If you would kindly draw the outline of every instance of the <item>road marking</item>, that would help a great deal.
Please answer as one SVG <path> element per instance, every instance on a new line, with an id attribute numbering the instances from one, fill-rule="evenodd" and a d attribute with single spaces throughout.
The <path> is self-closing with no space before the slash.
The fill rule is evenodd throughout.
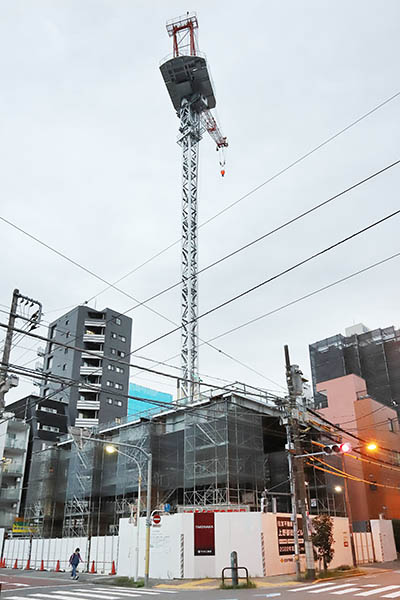
<path id="1" fill-rule="evenodd" d="M 6 581 L 0 580 L 0 584 L 14 585 L 20 587 L 29 587 L 29 584 L 17 583 L 15 583 L 9 580 Z"/>
<path id="2" fill-rule="evenodd" d="M 330 593 L 332 589 L 336 589 L 353 587 L 354 584 L 350 583 L 346 583 L 348 584 L 334 585 L 328 589 L 329 588 L 326 588 L 318 589 L 314 591 L 310 591 L 310 593 L 314 593 L 328 592 Z M 375 590 L 371 591 L 374 592 Z"/>
<path id="3" fill-rule="evenodd" d="M 38 594 L 33 594 L 29 596 L 31 598 L 36 597 L 45 598 L 49 598 L 52 600 L 71 600 L 71 596 L 65 596 L 55 591 L 51 594 L 44 594 L 42 593 Z M 75 595 L 75 600 L 86 600 L 88 599 L 77 597 Z M 113 600 L 119 600 L 115 597 L 113 597 Z M 111 600 L 111 596 L 110 599 Z"/>
<path id="4" fill-rule="evenodd" d="M 123 588 L 115 587 L 110 585 L 111 589 L 101 588 L 97 588 L 96 586 L 96 592 L 99 591 L 102 593 L 106 593 L 109 594 L 110 592 L 115 593 L 121 594 L 122 595 L 126 595 L 130 596 L 136 592 L 150 595 L 157 595 L 160 593 L 157 591 L 152 591 L 144 590 L 143 593 L 141 588 L 130 588 L 135 591 L 130 592 L 128 588 Z M 177 592 L 173 592 L 171 593 L 175 593 Z"/>
<path id="5" fill-rule="evenodd" d="M 132 588 L 135 592 L 122 592 L 113 590 L 105 591 L 98 591 L 97 588 L 94 592 L 90 587 L 90 589 L 86 588 L 87 589 L 80 589 L 75 591 L 80 593 L 91 598 L 99 598 L 97 599 L 102 600 L 105 598 L 110 599 L 109 595 L 110 591 L 114 594 L 116 594 L 120 597 L 126 598 L 124 596 L 130 597 L 128 598 L 141 596 L 137 593 L 135 593 L 137 588 Z M 66 593 L 76 595 L 74 592 L 68 592 Z"/>
<path id="6" fill-rule="evenodd" d="M 387 586 L 373 589 L 366 592 L 362 592 L 355 595 L 357 596 L 368 596 L 391 590 L 398 589 L 400 586 L 398 585 L 389 585 L 391 586 Z"/>
<path id="7" fill-rule="evenodd" d="M 395 598 L 400 596 L 400 591 L 395 592 L 390 594 L 383 595 L 383 598 Z"/>
<path id="8" fill-rule="evenodd" d="M 53 600 L 86 600 L 96 598 L 98 597 L 94 595 L 84 594 L 80 594 L 68 593 L 71 595 L 63 595 L 63 592 L 59 592 L 55 590 L 51 593 L 47 594 L 40 593 L 32 594 L 28 597 L 34 598 L 32 597 L 45 598 L 50 598 Z M 118 596 L 109 596 L 109 600 L 119 600 Z"/>
<path id="9" fill-rule="evenodd" d="M 308 586 L 302 586 L 292 589 L 288 590 L 291 592 L 304 591 L 309 590 L 313 590 L 318 589 L 323 587 L 326 588 L 330 587 L 335 586 L 335 583 L 321 583 L 323 584 L 319 584 Z"/>
<path id="10" fill-rule="evenodd" d="M 347 588 L 343 590 L 341 590 L 334 592 L 330 592 L 333 594 L 340 595 L 356 591 L 358 591 L 363 588 L 357 587 L 353 587 L 351 588 Z"/>
<path id="11" fill-rule="evenodd" d="M 281 595 L 281 593 L 272 593 L 270 594 L 256 594 L 253 596 L 258 597 L 263 597 L 267 598 L 276 597 Z"/>
<path id="12" fill-rule="evenodd" d="M 83 594 L 89 598 L 102 598 L 106 597 L 110 600 L 117 599 L 121 592 L 112 591 L 113 594 L 118 594 L 118 596 L 111 596 L 107 595 L 107 592 L 102 592 L 88 588 L 84 589 L 86 590 L 81 590 L 61 592 L 63 594 L 69 595 L 75 597 L 78 595 Z M 55 591 L 54 593 L 60 593 Z M 134 593 L 130 595 L 135 595 Z"/>

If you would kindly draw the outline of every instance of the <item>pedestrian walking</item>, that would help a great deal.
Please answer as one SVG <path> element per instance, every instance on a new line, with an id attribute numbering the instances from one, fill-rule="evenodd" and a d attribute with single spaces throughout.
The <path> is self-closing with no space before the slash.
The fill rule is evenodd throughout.
<path id="1" fill-rule="evenodd" d="M 81 549 L 77 548 L 76 549 L 69 559 L 69 564 L 71 565 L 72 569 L 71 574 L 71 578 L 75 580 L 78 580 L 79 576 L 77 573 L 77 568 L 80 562 L 83 562 L 80 554 L 80 550 Z"/>

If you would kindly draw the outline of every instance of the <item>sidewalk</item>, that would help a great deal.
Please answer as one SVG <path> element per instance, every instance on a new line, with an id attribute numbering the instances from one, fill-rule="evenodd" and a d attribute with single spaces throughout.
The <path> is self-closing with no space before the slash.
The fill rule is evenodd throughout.
<path id="1" fill-rule="evenodd" d="M 173 580 L 155 579 L 150 579 L 150 587 L 175 590 L 212 590 L 219 589 L 221 582 L 221 578 L 203 578 L 205 579 L 185 580 L 177 579 Z M 294 574 L 282 575 L 252 578 L 251 579 L 256 585 L 258 589 L 290 586 L 297 585 L 304 585 L 296 580 Z M 23 577 L 33 577 L 51 579 L 62 581 L 70 581 L 70 571 L 64 572 L 27 570 L 1 569 L 4 574 Z M 400 570 L 400 560 L 386 563 L 376 563 L 369 565 L 360 565 L 359 568 L 363 571 L 365 575 L 372 575 L 381 573 L 392 570 Z M 117 578 L 118 575 L 114 576 L 81 572 L 79 575 L 79 580 L 84 583 L 101 584 L 111 584 L 113 579 Z"/>

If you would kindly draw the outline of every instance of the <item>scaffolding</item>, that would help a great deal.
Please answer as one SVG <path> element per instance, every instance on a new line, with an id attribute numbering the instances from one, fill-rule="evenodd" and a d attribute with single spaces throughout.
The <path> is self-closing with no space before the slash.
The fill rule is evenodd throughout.
<path id="1" fill-rule="evenodd" d="M 104 445 L 91 441 L 84 442 L 80 448 L 70 439 L 42 456 L 52 457 L 53 462 L 43 463 L 36 471 L 38 483 L 36 495 L 28 498 L 26 514 L 44 525 L 39 529 L 42 536 L 84 537 L 118 534 L 120 517 L 131 517 L 137 506 L 139 469 L 142 475 L 141 507 L 145 506 L 148 486 L 146 457 L 141 450 L 152 454 L 153 460 L 152 490 L 153 508 L 161 509 L 168 502 L 176 511 L 189 507 L 243 507 L 247 510 L 259 510 L 263 490 L 276 489 L 278 510 L 288 512 L 289 494 L 285 431 L 280 422 L 280 412 L 269 400 L 250 398 L 243 394 L 224 394 L 203 400 L 194 406 L 178 407 L 149 417 L 101 428 L 94 434 L 105 441 L 125 444 L 120 451 L 110 454 L 104 453 Z M 309 473 L 310 499 L 317 503 L 316 510 L 339 514 L 328 497 L 325 474 Z M 51 470 L 58 473 L 57 477 L 48 477 Z"/>

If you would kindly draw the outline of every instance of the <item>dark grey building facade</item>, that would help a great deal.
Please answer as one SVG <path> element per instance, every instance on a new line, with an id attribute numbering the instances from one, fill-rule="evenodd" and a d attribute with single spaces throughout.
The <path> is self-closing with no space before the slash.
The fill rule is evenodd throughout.
<path id="1" fill-rule="evenodd" d="M 317 407 L 323 407 L 326 397 L 316 393 L 316 384 L 321 382 L 351 374 L 358 375 L 366 381 L 368 393 L 376 400 L 399 411 L 400 405 L 400 331 L 391 326 L 383 329 L 377 329 L 347 336 L 339 334 L 314 343 L 309 346 L 310 358 L 314 392 Z"/>
<path id="2" fill-rule="evenodd" d="M 118 420 L 127 415 L 127 399 L 129 380 L 129 357 L 131 346 L 132 319 L 109 308 L 99 311 L 87 306 L 78 306 L 50 324 L 48 337 L 52 340 L 47 343 L 45 352 L 43 369 L 45 377 L 41 390 L 41 397 L 51 396 L 52 400 L 65 405 L 68 425 L 87 427 L 95 427 L 99 424 Z M 83 350 L 76 350 L 58 345 L 57 343 L 73 346 Z"/>

